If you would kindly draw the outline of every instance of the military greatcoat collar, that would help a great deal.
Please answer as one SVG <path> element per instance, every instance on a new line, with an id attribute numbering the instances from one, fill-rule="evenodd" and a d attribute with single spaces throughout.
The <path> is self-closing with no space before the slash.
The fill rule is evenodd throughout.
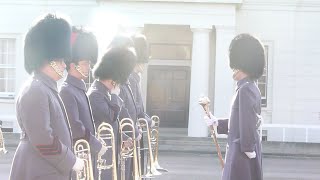
<path id="1" fill-rule="evenodd" d="M 106 95 L 110 94 L 109 91 L 109 90 L 103 83 L 98 80 L 95 80 L 92 85 L 92 87 L 93 89 L 98 91 L 99 92 L 103 93 L 104 94 L 108 94 Z"/>
<path id="2" fill-rule="evenodd" d="M 252 82 L 252 80 L 248 77 L 242 79 L 238 81 L 237 82 L 237 86 L 236 90 L 240 89 L 242 86 L 250 82 Z"/>
<path id="3" fill-rule="evenodd" d="M 134 72 L 133 73 L 132 72 L 130 76 L 131 76 L 135 81 L 139 83 L 140 81 L 140 77 L 138 73 Z"/>
<path id="4" fill-rule="evenodd" d="M 66 81 L 68 83 L 84 91 L 86 91 L 86 87 L 84 81 L 81 79 L 79 79 L 69 74 L 68 75 Z"/>
<path id="5" fill-rule="evenodd" d="M 35 72 L 33 78 L 42 82 L 47 86 L 53 90 L 58 93 L 57 82 L 55 81 L 51 78 L 45 74 L 41 72 Z"/>

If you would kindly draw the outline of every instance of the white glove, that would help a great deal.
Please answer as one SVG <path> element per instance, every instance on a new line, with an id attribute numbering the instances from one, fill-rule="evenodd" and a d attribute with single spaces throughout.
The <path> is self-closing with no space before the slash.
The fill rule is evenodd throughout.
<path id="1" fill-rule="evenodd" d="M 142 133 L 140 131 L 139 134 L 136 138 L 137 141 L 141 140 L 142 136 Z"/>
<path id="2" fill-rule="evenodd" d="M 245 152 L 245 153 L 248 157 L 250 159 L 256 158 L 256 152 L 254 151 L 252 152 Z"/>
<path id="3" fill-rule="evenodd" d="M 155 121 L 153 120 L 151 120 L 151 128 L 155 126 Z"/>
<path id="4" fill-rule="evenodd" d="M 218 120 L 215 116 L 214 117 L 210 111 L 210 117 L 206 116 L 208 115 L 204 116 L 204 120 L 206 123 L 208 127 L 213 126 L 218 126 Z"/>
<path id="5" fill-rule="evenodd" d="M 103 144 L 99 152 L 98 153 L 99 158 L 100 157 L 104 154 L 105 154 L 105 152 L 109 149 L 104 145 Z"/>
<path id="6" fill-rule="evenodd" d="M 116 85 L 116 87 L 115 85 L 113 89 L 111 89 L 111 94 L 114 94 L 118 96 L 120 93 L 120 89 L 119 85 Z"/>
<path id="7" fill-rule="evenodd" d="M 77 157 L 76 160 L 76 161 L 72 169 L 77 172 L 81 171 L 84 167 L 84 161 L 81 159 Z"/>

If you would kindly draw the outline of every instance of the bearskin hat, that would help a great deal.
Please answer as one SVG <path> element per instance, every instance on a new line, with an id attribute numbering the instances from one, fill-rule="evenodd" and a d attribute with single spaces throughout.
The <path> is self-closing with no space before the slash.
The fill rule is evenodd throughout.
<path id="1" fill-rule="evenodd" d="M 125 48 L 134 47 L 134 43 L 130 36 L 128 36 L 124 34 L 119 34 L 114 37 L 109 45 L 109 48 L 112 48 L 125 47 Z"/>
<path id="2" fill-rule="evenodd" d="M 145 36 L 141 34 L 136 34 L 132 36 L 132 39 L 134 43 L 134 47 L 137 55 L 137 63 L 148 63 L 149 59 L 149 52 L 147 40 Z"/>
<path id="3" fill-rule="evenodd" d="M 81 60 L 86 60 L 90 61 L 93 65 L 97 62 L 98 54 L 98 44 L 96 38 L 94 34 L 85 30 L 81 28 L 73 27 L 72 30 L 71 40 L 72 52 L 72 56 L 69 61 L 66 61 L 67 66 L 69 66 L 71 62 L 72 63 L 76 63 L 80 61 Z"/>
<path id="4" fill-rule="evenodd" d="M 46 62 L 57 59 L 61 59 L 68 60 L 71 56 L 71 45 L 70 41 L 71 33 L 71 29 L 70 25 L 66 19 L 59 17 L 55 14 L 48 14 L 35 23 L 27 33 L 25 38 L 24 51 L 24 63 L 26 71 L 30 74 L 40 68 Z"/>
<path id="5" fill-rule="evenodd" d="M 100 61 L 95 65 L 93 71 L 95 79 L 96 78 L 103 79 L 101 80 L 110 79 L 120 84 L 125 84 L 123 83 L 127 82 L 129 76 L 133 70 L 134 67 L 136 62 L 136 56 L 135 52 L 133 48 L 116 47 L 114 48 L 109 48 Z"/>
<path id="6" fill-rule="evenodd" d="M 250 78 L 255 80 L 260 78 L 262 75 L 264 70 L 265 64 L 265 53 L 264 48 L 262 44 L 258 39 L 251 35 L 247 34 L 240 34 L 235 37 L 232 41 L 229 48 L 229 64 L 231 69 L 237 69 L 242 71 L 246 73 Z"/>

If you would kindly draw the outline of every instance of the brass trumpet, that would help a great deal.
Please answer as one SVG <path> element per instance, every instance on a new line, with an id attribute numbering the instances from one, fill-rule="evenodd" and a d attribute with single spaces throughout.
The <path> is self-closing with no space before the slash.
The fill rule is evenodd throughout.
<path id="1" fill-rule="evenodd" d="M 151 141 L 151 135 L 147 119 L 141 118 L 139 119 L 138 120 L 138 124 L 139 126 L 142 130 L 142 132 L 147 134 L 147 138 L 148 148 L 144 148 L 143 150 L 148 150 L 148 159 L 147 170 L 146 174 L 143 175 L 142 178 L 149 178 L 153 176 L 161 175 L 161 174 L 156 168 L 153 155 Z M 140 152 L 139 153 L 140 155 Z M 141 173 L 141 170 L 140 171 Z"/>
<path id="2" fill-rule="evenodd" d="M 91 154 L 89 143 L 85 140 L 83 139 L 79 139 L 81 140 L 77 140 L 74 146 L 74 152 L 77 157 L 83 160 L 84 160 L 84 169 L 77 173 L 76 178 L 78 180 L 94 180 L 92 165 Z"/>
<path id="3" fill-rule="evenodd" d="M 159 165 L 158 158 L 159 142 L 159 133 L 160 119 L 159 117 L 154 115 L 154 116 L 151 117 L 152 121 L 154 121 L 155 125 L 154 126 L 151 130 L 151 142 L 153 146 L 154 158 L 154 165 L 157 170 L 165 172 L 168 172 L 168 170 L 164 168 L 163 168 Z"/>
<path id="4" fill-rule="evenodd" d="M 139 171 L 137 148 L 136 143 L 135 130 L 135 126 L 133 121 L 129 118 L 125 118 L 120 121 L 119 131 L 120 129 L 120 140 L 121 144 L 120 155 L 120 160 L 121 176 L 121 180 L 125 180 L 125 160 L 129 158 L 132 158 L 133 162 L 133 179 L 136 180 L 141 180 L 141 177 Z M 133 146 L 131 147 L 126 147 L 124 146 L 125 136 L 127 136 L 126 138 L 131 138 L 133 141 Z"/>
<path id="5" fill-rule="evenodd" d="M 98 156 L 97 164 L 98 174 L 99 172 L 98 176 L 99 180 L 101 179 L 102 170 L 111 169 L 112 167 L 113 179 L 113 180 L 117 180 L 117 170 L 116 155 L 116 151 L 115 149 L 116 147 L 114 134 L 112 126 L 109 124 L 104 122 L 100 124 L 97 130 L 97 138 L 103 140 L 107 148 L 112 150 L 112 162 L 111 164 L 107 164 L 106 159 L 102 159 L 102 157 L 100 156 Z"/>

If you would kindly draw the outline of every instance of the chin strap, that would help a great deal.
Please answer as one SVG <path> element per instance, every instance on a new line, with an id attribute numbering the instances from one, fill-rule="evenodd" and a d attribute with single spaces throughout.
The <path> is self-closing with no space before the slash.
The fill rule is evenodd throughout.
<path id="1" fill-rule="evenodd" d="M 82 71 L 80 66 L 78 65 L 75 67 L 78 72 L 84 77 L 87 78 L 88 76 L 89 75 L 85 75 Z"/>
<path id="2" fill-rule="evenodd" d="M 49 65 L 50 65 L 57 74 L 62 78 L 63 78 L 64 74 L 63 75 L 63 71 L 61 71 L 61 70 L 57 65 L 55 61 L 50 61 Z"/>

